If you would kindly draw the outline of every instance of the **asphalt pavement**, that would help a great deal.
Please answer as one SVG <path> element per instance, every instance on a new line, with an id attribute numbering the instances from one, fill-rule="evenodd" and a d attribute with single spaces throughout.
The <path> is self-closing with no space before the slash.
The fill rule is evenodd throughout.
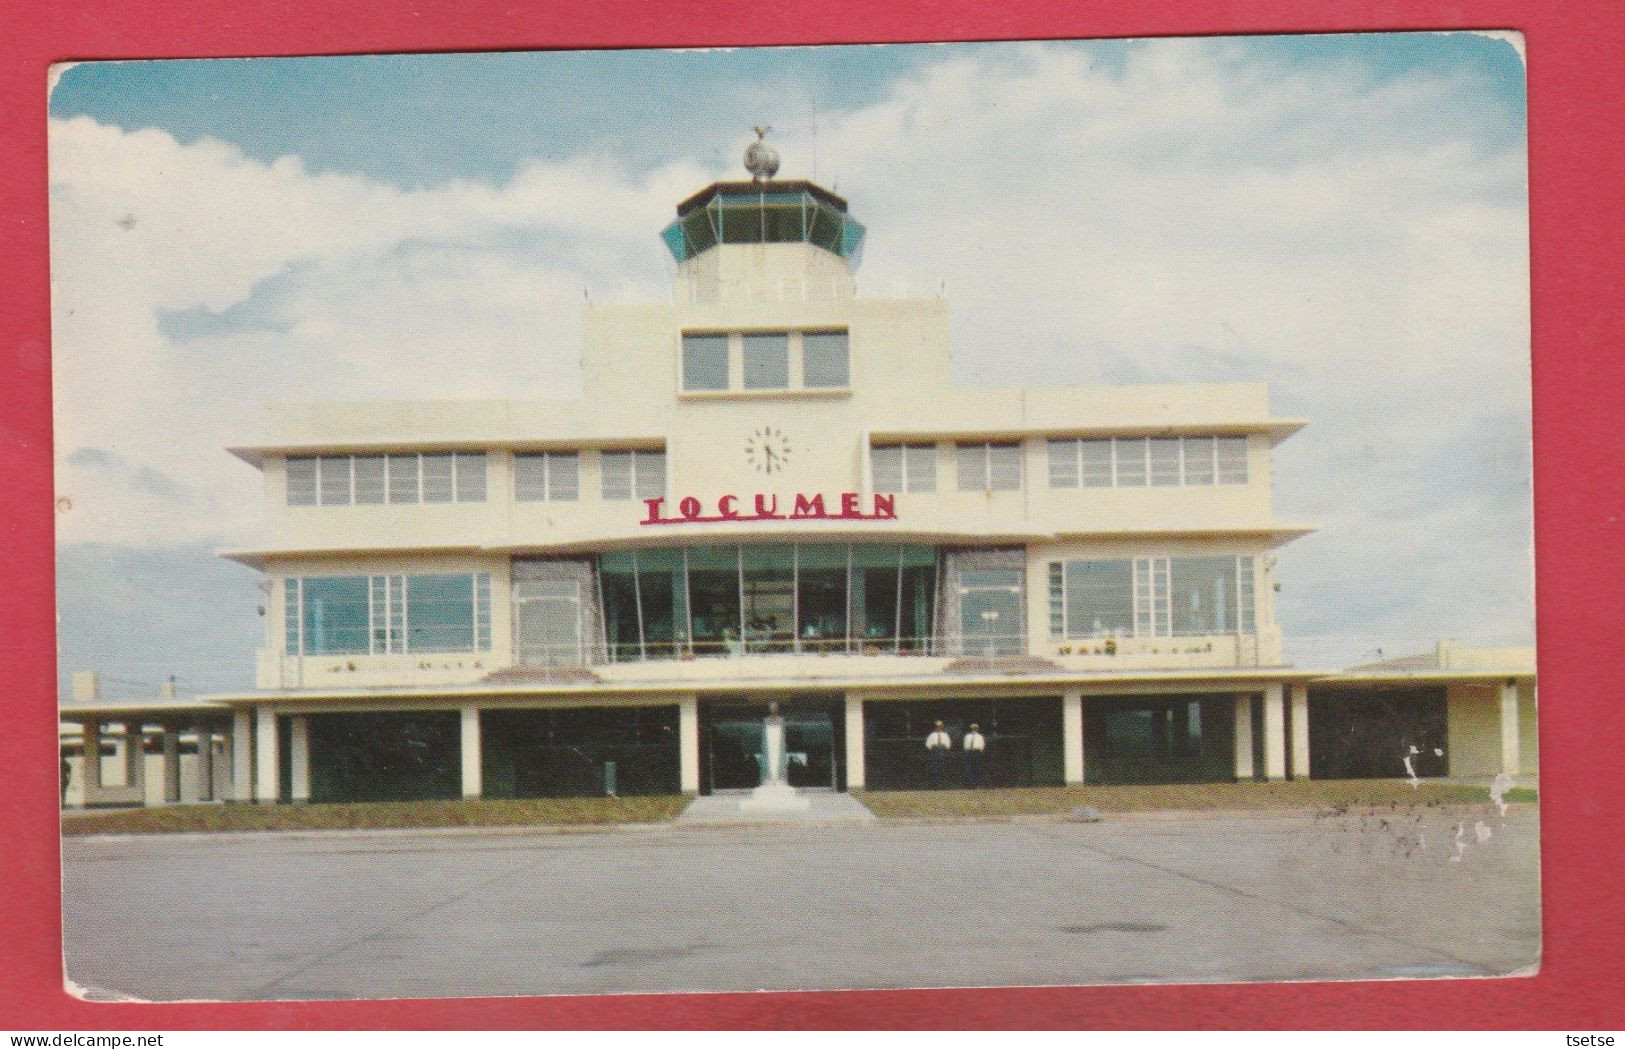
<path id="1" fill-rule="evenodd" d="M 1115 817 L 1089 824 L 1039 820 L 996 823 L 637 828 L 586 833 L 398 832 L 87 837 L 64 840 L 67 979 L 77 994 L 96 999 L 318 999 L 656 992 L 1495 976 L 1534 970 L 1539 956 L 1538 819 L 1531 805 L 1507 813 L 1418 807 L 1367 813 Z"/>

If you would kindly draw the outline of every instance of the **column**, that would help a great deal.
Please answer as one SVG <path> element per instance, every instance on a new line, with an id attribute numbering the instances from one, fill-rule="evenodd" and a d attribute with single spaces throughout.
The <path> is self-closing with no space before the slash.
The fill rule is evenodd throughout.
<path id="1" fill-rule="evenodd" d="M 700 783 L 698 697 L 690 695 L 679 699 L 680 790 L 685 793 L 698 794 Z"/>
<path id="2" fill-rule="evenodd" d="M 179 731 L 176 725 L 169 722 L 161 723 L 161 735 L 163 782 L 163 800 L 167 803 L 177 803 L 181 800 L 180 789 L 180 768 Z"/>
<path id="3" fill-rule="evenodd" d="M 253 801 L 252 780 L 253 763 L 252 758 L 252 745 L 253 739 L 251 711 L 245 707 L 233 710 L 233 719 L 231 731 L 231 755 L 232 799 L 239 802 Z"/>
<path id="4" fill-rule="evenodd" d="M 94 718 L 82 723 L 82 758 L 83 804 L 87 806 L 100 800 L 99 795 L 103 785 L 101 750 L 101 721 Z"/>
<path id="5" fill-rule="evenodd" d="M 1509 679 L 1500 686 L 1500 711 L 1501 771 L 1511 776 L 1519 776 L 1521 769 L 1521 746 L 1519 716 L 1518 689 L 1515 680 Z"/>
<path id="6" fill-rule="evenodd" d="M 1234 696 L 1234 765 L 1235 777 L 1239 780 L 1251 780 L 1254 776 L 1253 749 L 1252 694 L 1245 693 Z"/>
<path id="7" fill-rule="evenodd" d="M 466 704 L 460 707 L 461 779 L 461 793 L 465 799 L 477 799 L 483 795 L 483 765 L 480 714 L 478 707 L 473 704 Z"/>
<path id="8" fill-rule="evenodd" d="M 274 804 L 279 800 L 280 784 L 278 729 L 275 711 L 267 706 L 255 707 L 254 801 Z"/>
<path id="9" fill-rule="evenodd" d="M 1284 686 L 1278 682 L 1266 686 L 1264 693 L 1264 758 L 1266 779 L 1273 781 L 1285 779 L 1286 770 L 1285 711 Z"/>
<path id="10" fill-rule="evenodd" d="M 1298 682 L 1290 685 L 1291 723 L 1291 778 L 1306 780 L 1310 778 L 1309 709 L 1307 683 Z"/>
<path id="11" fill-rule="evenodd" d="M 1069 691 L 1062 696 L 1063 726 L 1064 782 L 1069 785 L 1081 785 L 1085 779 L 1084 758 L 1084 727 L 1082 694 L 1078 691 Z"/>
<path id="12" fill-rule="evenodd" d="M 866 787 L 866 767 L 863 701 L 861 695 L 849 692 L 845 697 L 845 728 L 846 784 L 848 791 L 861 790 Z"/>
<path id="13" fill-rule="evenodd" d="M 296 715 L 290 718 L 290 794 L 292 802 L 308 802 L 310 798 L 310 770 L 308 720 L 308 715 Z"/>
<path id="14" fill-rule="evenodd" d="M 145 762 L 143 724 L 141 720 L 124 721 L 125 759 L 125 785 L 132 791 L 139 804 L 145 804 Z"/>
<path id="15" fill-rule="evenodd" d="M 197 801 L 211 801 L 215 798 L 214 781 L 215 770 L 214 755 L 214 732 L 211 726 L 199 723 L 194 729 L 197 745 L 196 773 L 197 777 Z"/>

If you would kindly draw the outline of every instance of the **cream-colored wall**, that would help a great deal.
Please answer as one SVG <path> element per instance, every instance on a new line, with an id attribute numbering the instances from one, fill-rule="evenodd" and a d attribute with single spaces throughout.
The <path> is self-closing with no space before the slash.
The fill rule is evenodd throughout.
<path id="1" fill-rule="evenodd" d="M 1447 755 L 1449 775 L 1463 778 L 1492 777 L 1500 771 L 1500 734 L 1498 685 L 1451 685 L 1447 690 Z"/>
<path id="2" fill-rule="evenodd" d="M 1520 774 L 1528 776 L 1538 775 L 1539 769 L 1537 705 L 1534 682 L 1528 682 L 1519 684 L 1520 762 Z"/>
<path id="3" fill-rule="evenodd" d="M 600 499 L 595 448 L 666 447 L 669 497 L 696 496 L 711 511 L 721 495 L 775 495 L 786 505 L 796 493 L 868 492 L 867 451 L 875 439 L 939 442 L 937 492 L 899 496 L 899 521 L 865 523 L 863 532 L 1004 538 L 1211 529 L 1266 531 L 1272 526 L 1270 446 L 1295 424 L 1271 421 L 1263 383 L 963 389 L 951 385 L 947 303 L 940 300 L 836 299 L 821 301 L 763 301 L 586 307 L 582 399 L 569 402 L 430 402 L 418 404 L 292 406 L 276 409 L 262 450 L 270 523 L 265 551 L 477 546 L 488 549 L 565 549 L 608 541 L 649 541 L 641 504 Z M 414 449 L 485 449 L 492 455 L 485 503 L 394 506 L 287 507 L 281 456 L 289 451 Z M 1050 490 L 1045 437 L 1096 434 L 1144 435 L 1165 432 L 1251 432 L 1247 485 Z M 686 393 L 680 390 L 680 346 L 683 331 L 808 330 L 834 327 L 850 332 L 852 381 L 849 391 Z M 512 498 L 509 450 L 583 447 L 581 498 L 574 503 L 516 504 Z M 958 492 L 952 440 L 1024 439 L 1024 485 L 1019 493 Z M 787 469 L 768 476 L 747 464 L 744 443 L 764 426 L 784 432 L 793 450 Z M 734 538 L 799 529 L 840 532 L 848 524 L 718 524 L 686 533 Z"/>
<path id="4" fill-rule="evenodd" d="M 851 298 L 855 289 L 853 276 L 845 260 L 829 252 L 803 243 L 770 243 L 728 246 L 725 250 L 708 250 L 679 264 L 674 289 L 674 300 L 686 303 L 817 300 Z"/>
<path id="5" fill-rule="evenodd" d="M 1451 684 L 1447 689 L 1448 744 L 1449 774 L 1454 777 L 1473 778 L 1493 777 L 1501 771 L 1500 683 Z M 1522 681 L 1518 686 L 1520 776 L 1538 776 L 1538 730 L 1534 682 Z"/>
<path id="6" fill-rule="evenodd" d="M 681 266 L 673 303 L 589 306 L 585 313 L 581 399 L 278 406 L 271 411 L 267 436 L 239 453 L 263 467 L 269 522 L 267 541 L 240 556 L 267 564 L 273 578 L 305 572 L 490 571 L 493 581 L 493 651 L 459 656 L 282 657 L 281 588 L 267 604 L 267 649 L 259 657 L 262 687 L 463 683 L 511 662 L 510 555 L 741 540 L 915 541 L 955 544 L 1026 544 L 1033 548 L 1028 571 L 1040 573 L 1051 549 L 1118 550 L 1121 557 L 1242 552 L 1259 556 L 1258 637 L 1238 645 L 1234 638 L 1161 640 L 1122 645 L 1110 667 L 1279 663 L 1280 637 L 1273 618 L 1272 567 L 1261 555 L 1294 532 L 1274 521 L 1271 505 L 1271 446 L 1299 424 L 1270 417 L 1267 387 L 1261 383 L 965 389 L 952 386 L 947 303 L 939 299 L 857 299 L 840 259 L 804 244 L 719 247 Z M 896 494 L 896 520 L 775 520 L 648 526 L 642 501 L 602 499 L 598 454 L 607 448 L 665 448 L 667 460 L 666 516 L 677 516 L 679 499 L 694 495 L 711 516 L 723 495 L 737 495 L 746 512 L 759 492 L 787 511 L 797 493 L 822 494 L 832 513 L 844 492 L 860 493 L 864 511 L 873 509 L 868 461 L 874 442 L 937 443 L 936 492 Z M 284 464 L 286 454 L 452 449 L 488 452 L 487 498 L 477 504 L 287 507 Z M 1047 437 L 1219 433 L 1249 435 L 1249 481 L 1242 485 L 1051 490 L 1048 481 Z M 680 389 L 680 346 L 684 331 L 829 330 L 849 331 L 852 381 L 849 390 L 691 393 Z M 516 502 L 512 493 L 513 451 L 581 449 L 579 497 L 571 502 Z M 1016 492 L 958 491 L 954 440 L 1021 440 L 1024 481 Z M 763 475 L 747 462 L 745 442 L 765 426 L 784 433 L 792 452 L 785 470 Z M 1035 654 L 1062 656 L 1047 636 L 1047 582 L 1033 578 L 1028 634 Z M 1226 535 L 1222 541 L 1184 538 L 1194 532 Z M 792 339 L 792 384 L 801 379 Z M 1095 654 L 1073 651 L 1067 658 L 1087 663 Z"/>

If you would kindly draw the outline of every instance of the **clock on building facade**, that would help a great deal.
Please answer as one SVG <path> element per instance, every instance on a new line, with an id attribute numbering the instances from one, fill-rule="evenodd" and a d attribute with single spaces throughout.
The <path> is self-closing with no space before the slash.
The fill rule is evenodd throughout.
<path id="1" fill-rule="evenodd" d="M 744 447 L 747 461 L 757 471 L 766 474 L 783 471 L 787 468 L 792 449 L 787 436 L 779 429 L 769 426 L 755 430 L 747 440 Z"/>

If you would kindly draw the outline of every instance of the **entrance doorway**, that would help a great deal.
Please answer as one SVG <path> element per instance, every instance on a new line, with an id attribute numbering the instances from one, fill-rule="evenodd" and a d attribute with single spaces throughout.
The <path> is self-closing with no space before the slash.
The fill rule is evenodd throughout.
<path id="1" fill-rule="evenodd" d="M 749 790 L 761 785 L 764 745 L 764 719 L 769 715 L 768 703 L 702 703 L 700 711 L 701 731 L 701 793 Z M 844 790 L 844 714 L 837 703 L 817 700 L 791 701 L 780 703 L 780 715 L 785 721 L 785 749 L 789 757 L 787 779 L 790 786 L 800 789 Z"/>

